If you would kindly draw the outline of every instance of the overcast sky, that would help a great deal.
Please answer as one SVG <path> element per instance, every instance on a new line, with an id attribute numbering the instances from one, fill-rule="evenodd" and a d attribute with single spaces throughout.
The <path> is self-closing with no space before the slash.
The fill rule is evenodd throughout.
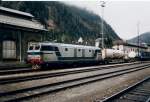
<path id="1" fill-rule="evenodd" d="M 137 0 L 128 0 L 124 1 L 120 0 L 116 1 L 117 0 L 110 0 L 106 1 L 106 6 L 104 9 L 104 18 L 108 24 L 110 24 L 115 31 L 122 39 L 126 40 L 134 37 L 137 36 L 137 23 L 140 22 L 140 33 L 142 33 L 150 31 L 150 1 L 142 0 L 143 1 Z M 98 14 L 101 16 L 101 12 L 100 1 L 98 0 L 88 0 L 84 1 L 78 0 L 68 0 L 64 2 L 71 5 L 74 5 L 80 7 L 85 8 Z"/>

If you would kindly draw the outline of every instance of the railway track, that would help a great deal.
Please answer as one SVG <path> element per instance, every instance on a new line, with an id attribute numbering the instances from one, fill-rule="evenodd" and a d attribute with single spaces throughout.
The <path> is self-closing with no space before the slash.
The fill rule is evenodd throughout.
<path id="1" fill-rule="evenodd" d="M 127 64 L 119 64 L 115 65 L 105 66 L 92 67 L 86 68 L 74 69 L 66 71 L 60 71 L 56 72 L 52 73 L 54 72 L 50 72 L 39 74 L 32 74 L 32 73 L 29 75 L 24 75 L 24 74 L 20 76 L 19 75 L 13 76 L 9 75 L 11 76 L 6 76 L 2 77 L 1 75 L 0 80 L 0 84 L 4 84 L 20 82 L 32 80 L 42 79 L 50 77 L 62 76 L 72 74 L 82 73 L 101 70 L 108 69 L 110 69 L 119 67 L 128 65 L 141 64 L 139 63 L 129 63 Z"/>
<path id="2" fill-rule="evenodd" d="M 133 85 L 115 94 L 110 97 L 106 98 L 108 99 L 102 100 L 98 100 L 94 102 L 150 102 L 150 77 L 148 77 L 144 79 L 145 80 L 140 81 Z"/>
<path id="3" fill-rule="evenodd" d="M 0 75 L 4 75 L 13 74 L 21 73 L 30 72 L 34 71 L 29 67 L 25 67 L 21 68 L 17 68 L 11 69 L 10 68 L 8 69 L 1 70 L 3 69 L 0 70 Z M 12 66 L 11 68 L 13 68 Z"/>
<path id="4" fill-rule="evenodd" d="M 15 64 L 6 64 L 2 65 L 4 64 L 0 65 L 0 75 L 11 74 L 13 74 L 23 72 L 28 72 L 31 66 L 32 65 L 26 64 L 19 64 L 15 63 L 17 64 L 13 63 Z"/>
<path id="5" fill-rule="evenodd" d="M 112 78 L 113 77 L 118 76 L 129 73 L 141 70 L 147 68 L 149 68 L 150 66 L 150 64 L 146 64 L 142 66 L 140 66 L 129 68 L 124 69 L 120 70 L 113 71 L 101 74 L 92 75 L 84 77 L 72 79 L 71 80 L 67 80 L 54 83 L 47 84 L 39 86 L 27 88 L 15 90 L 15 91 L 4 92 L 0 93 L 0 101 L 3 102 L 13 102 L 27 100 L 31 99 L 38 96 L 50 93 L 55 92 L 69 88 L 70 88 L 81 85 L 91 83 L 96 81 L 103 80 L 108 78 Z"/>
<path id="6" fill-rule="evenodd" d="M 34 72 L 32 68 L 28 66 L 29 67 L 25 66 L 27 67 L 21 67 L 9 66 L 5 67 L 7 66 L 3 67 L 5 68 L 0 68 L 0 75 L 4 75 L 15 74 L 29 72 Z M 135 63 L 131 63 L 129 64 L 134 64 Z M 128 64 L 129 63 L 126 63 L 124 64 Z M 136 63 L 141 63 L 139 62 L 138 62 Z M 41 71 L 39 70 L 38 70 L 36 71 Z M 111 65 L 113 65 L 112 63 Z M 143 61 L 143 63 L 144 63 L 144 62 Z M 115 63 L 114 62 L 114 64 L 115 64 Z"/>

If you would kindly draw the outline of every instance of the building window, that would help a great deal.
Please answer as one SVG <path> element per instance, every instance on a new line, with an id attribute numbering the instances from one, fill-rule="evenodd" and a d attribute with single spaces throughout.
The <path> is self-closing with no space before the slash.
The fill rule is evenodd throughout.
<path id="1" fill-rule="evenodd" d="M 3 58 L 6 59 L 15 59 L 16 57 L 16 45 L 15 41 L 11 41 L 7 40 L 8 41 L 3 41 Z"/>

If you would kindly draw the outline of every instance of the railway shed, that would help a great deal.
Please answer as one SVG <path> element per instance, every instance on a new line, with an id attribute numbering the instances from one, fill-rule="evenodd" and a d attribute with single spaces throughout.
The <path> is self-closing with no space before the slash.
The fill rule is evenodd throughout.
<path id="1" fill-rule="evenodd" d="M 47 30 L 45 29 L 44 25 L 43 25 L 37 20 L 36 20 L 32 14 L 16 10 L 8 8 L 2 7 L 0 5 L 0 61 L 19 61 L 24 61 L 26 58 L 28 44 L 32 42 L 36 42 L 43 41 L 44 35 L 44 33 L 45 35 Z"/>

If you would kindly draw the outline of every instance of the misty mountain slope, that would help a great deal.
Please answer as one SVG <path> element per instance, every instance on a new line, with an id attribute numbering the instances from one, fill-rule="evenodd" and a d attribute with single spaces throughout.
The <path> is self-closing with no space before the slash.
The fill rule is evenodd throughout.
<path id="1" fill-rule="evenodd" d="M 140 43 L 146 43 L 150 44 L 150 32 L 145 32 L 147 33 L 140 34 L 139 39 L 140 39 Z M 128 42 L 133 43 L 137 43 L 138 41 L 138 37 L 135 37 L 129 40 L 128 41 Z"/>
<path id="2" fill-rule="evenodd" d="M 52 2 L 54 1 L 48 2 L 26 2 L 22 1 L 18 2 L 10 2 L 2 1 L 1 3 L 1 7 L 2 6 L 19 10 L 26 12 L 28 12 L 34 15 L 36 19 L 40 20 L 46 27 L 49 31 L 49 32 L 47 35 L 46 40 L 50 40 L 51 41 L 56 39 L 58 42 L 73 43 L 77 42 L 80 37 L 82 37 L 84 41 L 84 43 L 88 42 L 89 45 L 94 45 L 96 39 L 102 36 L 100 35 L 101 29 L 101 18 L 97 15 L 84 9 L 78 8 L 73 6 L 67 5 L 61 2 Z M 105 38 L 107 38 L 105 41 L 105 43 L 109 46 L 113 45 L 112 44 L 112 41 L 120 39 L 113 29 L 112 29 L 110 25 L 105 22 L 104 23 L 104 30 Z"/>

